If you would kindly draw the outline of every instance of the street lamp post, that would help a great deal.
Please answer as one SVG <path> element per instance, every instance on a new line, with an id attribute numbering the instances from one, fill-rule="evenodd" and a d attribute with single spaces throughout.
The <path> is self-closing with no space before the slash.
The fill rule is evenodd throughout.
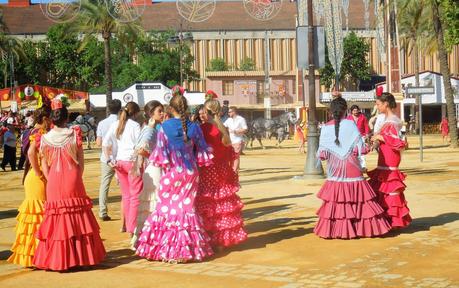
<path id="1" fill-rule="evenodd" d="M 183 60 L 183 46 L 185 41 L 189 40 L 193 40 L 193 36 L 187 33 L 183 33 L 183 27 L 181 22 L 180 24 L 180 29 L 178 32 L 178 36 L 177 34 L 169 39 L 168 42 L 172 44 L 178 44 L 179 54 L 179 64 L 180 82 L 180 86 L 183 86 L 184 77 Z"/>
<path id="2" fill-rule="evenodd" d="M 317 122 L 316 99 L 315 80 L 314 47 L 313 7 L 313 0 L 307 0 L 308 30 L 308 58 L 309 66 L 308 77 L 309 103 L 308 107 L 309 109 L 308 113 L 307 156 L 304 168 L 304 178 L 306 179 L 323 178 L 324 172 L 321 163 L 317 159 L 316 155 L 319 145 L 319 134 Z"/>

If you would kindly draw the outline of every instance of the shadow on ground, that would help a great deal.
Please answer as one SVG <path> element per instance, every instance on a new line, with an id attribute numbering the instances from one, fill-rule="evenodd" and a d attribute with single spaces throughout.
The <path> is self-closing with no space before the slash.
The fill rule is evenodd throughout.
<path id="1" fill-rule="evenodd" d="M 292 178 L 295 174 L 295 172 L 293 171 L 288 171 L 292 174 L 286 175 L 273 177 L 261 178 L 257 179 L 245 180 L 240 181 L 240 184 L 243 185 L 250 185 L 263 183 L 267 183 L 279 181 L 292 179 Z M 272 173 L 276 173 L 278 172 L 274 172 Z"/>
<path id="2" fill-rule="evenodd" d="M 15 218 L 17 216 L 18 212 L 18 210 L 16 209 L 12 209 L 8 210 L 0 211 L 0 220 L 10 218 Z"/>
<path id="3" fill-rule="evenodd" d="M 242 212 L 244 220 L 246 221 L 254 219 L 270 214 L 291 209 L 294 206 L 291 204 L 281 204 L 279 205 L 275 205 L 259 207 L 247 209 L 244 209 Z"/>
<path id="4" fill-rule="evenodd" d="M 402 172 L 406 173 L 409 175 L 432 175 L 450 172 L 449 170 L 443 169 L 425 169 L 413 168 L 409 168 L 407 169 L 402 169 Z"/>
<path id="5" fill-rule="evenodd" d="M 0 251 L 0 260 L 7 260 L 12 254 L 13 253 L 9 250 L 2 250 L 4 251 Z"/>
<path id="6" fill-rule="evenodd" d="M 272 201 L 280 200 L 284 199 L 299 198 L 305 197 L 313 194 L 311 193 L 306 193 L 302 194 L 298 194 L 281 196 L 266 198 L 252 200 L 248 201 L 244 201 L 245 206 L 246 205 L 255 204 Z M 250 199 L 254 199 L 252 198 L 243 198 L 243 200 Z"/>
<path id="7" fill-rule="evenodd" d="M 126 248 L 127 249 L 123 249 L 108 251 L 105 259 L 101 265 L 107 269 L 109 268 L 113 268 L 130 263 L 137 260 L 141 259 L 139 256 L 135 255 L 135 252 L 131 250 Z"/>
<path id="8" fill-rule="evenodd" d="M 430 231 L 431 227 L 443 226 L 443 225 L 457 221 L 459 221 L 459 213 L 455 212 L 449 212 L 451 213 L 446 213 L 435 216 L 429 217 L 422 217 L 414 219 L 410 225 L 406 228 L 397 230 L 393 230 L 388 233 L 386 237 L 394 237 L 403 234 L 411 234 L 424 231 Z"/>

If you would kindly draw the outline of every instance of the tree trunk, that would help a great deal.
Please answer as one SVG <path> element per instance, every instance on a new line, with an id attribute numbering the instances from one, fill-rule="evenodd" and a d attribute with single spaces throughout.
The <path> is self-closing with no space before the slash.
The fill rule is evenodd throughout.
<path id="1" fill-rule="evenodd" d="M 442 24 L 440 19 L 439 8 L 439 4 L 436 0 L 432 0 L 433 16 L 433 23 L 437 38 L 438 46 L 438 54 L 440 65 L 441 75 L 442 73 L 446 101 L 448 118 L 449 126 L 449 130 L 451 141 L 450 148 L 458 148 L 458 139 L 456 113 L 456 107 L 454 101 L 454 97 L 452 87 L 451 85 L 450 72 L 448 64 L 447 53 L 444 41 L 444 37 Z"/>
<path id="2" fill-rule="evenodd" d="M 111 50 L 110 46 L 111 34 L 110 32 L 105 32 L 103 33 L 104 45 L 104 55 L 105 67 L 106 89 L 106 113 L 109 117 L 110 113 L 108 106 L 112 99 L 112 81 L 111 60 Z"/>

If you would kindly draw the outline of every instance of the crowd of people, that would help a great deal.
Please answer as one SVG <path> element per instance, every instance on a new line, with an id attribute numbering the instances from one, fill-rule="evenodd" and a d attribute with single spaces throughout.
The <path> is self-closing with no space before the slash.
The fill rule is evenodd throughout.
<path id="1" fill-rule="evenodd" d="M 229 107 L 229 117 L 224 123 L 221 118 L 222 110 L 218 100 L 210 98 L 198 110 L 194 122 L 189 119 L 187 102 L 181 87 L 175 87 L 169 105 L 165 107 L 157 101 L 149 101 L 142 112 L 138 104 L 131 102 L 122 107 L 120 100 L 113 100 L 108 104 L 111 115 L 99 123 L 96 142 L 102 146 L 101 161 L 101 179 L 99 195 L 99 217 L 101 221 L 109 221 L 107 201 L 111 181 L 116 175 L 122 194 L 122 231 L 129 234 L 131 248 L 139 257 L 172 263 L 201 261 L 219 251 L 244 241 L 248 238 L 241 213 L 243 204 L 239 196 L 239 154 L 243 145 L 242 136 L 248 129 L 244 119 L 237 116 L 237 107 Z M 26 267 L 62 271 L 75 267 L 98 265 L 107 254 L 100 236 L 100 228 L 92 211 L 92 202 L 86 193 L 83 181 L 84 159 L 80 127 L 67 128 L 68 111 L 59 99 L 54 99 L 50 104 L 34 111 L 34 122 L 26 149 L 28 169 L 24 182 L 25 198 L 18 210 L 16 237 L 9 261 Z M 404 194 L 404 174 L 398 169 L 405 143 L 400 136 L 401 121 L 394 115 L 395 99 L 390 93 L 384 93 L 375 101 L 383 119 L 379 129 L 371 138 L 369 145 L 363 140 L 368 137 L 368 128 L 351 106 L 351 116 L 346 118 L 347 102 L 338 96 L 331 102 L 330 113 L 332 120 L 322 126 L 318 157 L 328 163 L 327 179 L 317 196 L 324 201 L 317 212 L 318 218 L 314 231 L 319 237 L 344 239 L 381 236 L 394 228 L 408 226 L 411 220 Z M 371 179 L 367 182 L 362 175 L 366 170 L 362 156 L 373 150 L 379 153 L 377 169 L 367 172 Z"/>
<path id="2" fill-rule="evenodd" d="M 23 139 L 26 143 L 28 139 L 28 134 L 33 125 L 34 120 L 32 111 L 28 111 L 24 114 L 11 111 L 2 111 L 0 118 L 0 145 L 3 149 L 3 157 L 0 166 L 3 171 L 5 171 L 8 164 L 12 171 L 20 170 L 24 170 L 25 158 L 24 149 L 21 148 L 24 147 Z M 17 143 L 20 139 L 20 157 L 18 162 L 17 158 Z"/>
<path id="3" fill-rule="evenodd" d="M 143 125 L 139 124 L 140 107 L 132 101 L 122 108 L 120 100 L 113 100 L 109 105 L 111 115 L 99 123 L 96 141 L 102 146 L 101 165 L 100 208 L 99 216 L 102 221 L 108 221 L 107 196 L 112 178 L 116 175 L 122 193 L 122 231 L 128 232 L 131 240 L 131 247 L 139 257 L 173 263 L 195 261 L 200 261 L 217 251 L 241 243 L 247 238 L 241 214 L 243 205 L 237 193 L 239 186 L 238 172 L 234 163 L 238 157 L 232 145 L 231 134 L 240 133 L 226 128 L 220 118 L 221 108 L 218 101 L 210 99 L 205 103 L 206 112 L 201 123 L 191 122 L 187 115 L 187 102 L 182 88 L 177 87 L 167 109 L 156 100 L 145 104 Z M 46 106 L 36 110 L 34 128 L 30 134 L 27 160 L 30 165 L 24 184 L 26 197 L 19 209 L 16 237 L 9 261 L 24 266 L 50 270 L 63 271 L 74 267 L 95 265 L 101 262 L 106 253 L 100 235 L 100 228 L 91 210 L 92 203 L 86 193 L 82 177 L 84 169 L 84 158 L 79 127 L 67 128 L 68 111 L 58 98 L 51 102 L 50 108 Z"/>

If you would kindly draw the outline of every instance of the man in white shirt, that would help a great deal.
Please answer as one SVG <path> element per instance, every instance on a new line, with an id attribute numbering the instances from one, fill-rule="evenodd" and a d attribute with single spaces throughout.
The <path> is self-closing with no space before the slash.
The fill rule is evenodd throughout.
<path id="1" fill-rule="evenodd" d="M 229 118 L 224 122 L 224 126 L 228 128 L 230 135 L 232 145 L 236 154 L 236 158 L 233 164 L 233 170 L 238 174 L 240 163 L 240 155 L 243 149 L 244 144 L 243 140 L 243 136 L 248 130 L 247 124 L 245 119 L 237 114 L 237 108 L 234 106 L 230 106 L 228 112 Z"/>
<path id="2" fill-rule="evenodd" d="M 106 221 L 112 220 L 107 213 L 107 201 L 110 184 L 115 174 L 115 170 L 108 163 L 111 161 L 106 156 L 102 149 L 100 157 L 101 165 L 101 180 L 99 192 L 99 216 L 101 220 Z M 121 109 L 121 101 L 117 99 L 111 101 L 108 105 L 110 115 L 99 123 L 97 129 L 97 133 L 96 144 L 101 148 L 103 139 L 108 132 L 111 125 L 118 120 L 118 114 Z M 112 141 L 115 143 L 112 147 L 112 153 L 116 148 L 116 141 Z"/>

